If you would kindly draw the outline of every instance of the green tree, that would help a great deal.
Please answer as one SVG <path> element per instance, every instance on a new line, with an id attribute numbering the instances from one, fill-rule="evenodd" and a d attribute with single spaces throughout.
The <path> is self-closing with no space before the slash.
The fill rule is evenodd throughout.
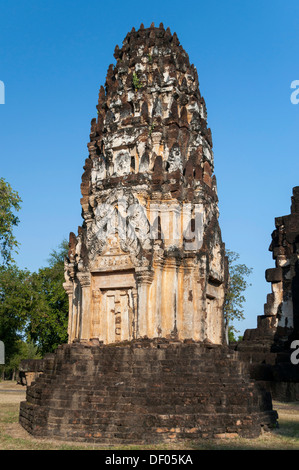
<path id="1" fill-rule="evenodd" d="M 24 344 L 33 344 L 38 347 L 38 352 L 43 355 L 48 352 L 54 351 L 58 345 L 67 341 L 68 306 L 68 297 L 63 287 L 64 277 L 64 257 L 68 250 L 68 244 L 64 240 L 57 250 L 53 250 L 49 259 L 49 266 L 41 269 L 36 273 L 32 273 L 27 270 L 21 270 L 13 263 L 6 265 L 0 265 L 0 338 L 5 345 L 6 372 L 16 370 L 16 365 L 21 359 L 26 357 Z"/>
<path id="2" fill-rule="evenodd" d="M 23 338 L 24 334 L 24 330 L 28 321 L 28 317 L 32 306 L 31 273 L 27 270 L 21 270 L 14 263 L 7 266 L 0 266 L 0 339 L 5 343 L 5 356 L 7 361 L 18 352 L 18 348 L 19 340 Z"/>
<path id="3" fill-rule="evenodd" d="M 0 259 L 2 259 L 2 264 L 8 265 L 9 263 L 13 261 L 12 254 L 16 250 L 19 245 L 13 233 L 14 227 L 18 225 L 19 221 L 18 217 L 15 215 L 15 211 L 19 211 L 20 207 L 21 199 L 17 192 L 12 189 L 9 183 L 4 180 L 4 178 L 0 178 Z"/>
<path id="4" fill-rule="evenodd" d="M 49 259 L 49 267 L 41 268 L 37 273 L 33 273 L 31 277 L 31 287 L 33 295 L 32 302 L 32 307 L 29 316 L 29 321 L 26 330 L 28 337 L 31 338 L 38 347 L 42 355 L 49 352 L 53 352 L 60 344 L 67 342 L 68 306 L 68 297 L 63 287 L 64 277 L 64 258 L 68 251 L 68 245 L 67 241 L 63 241 L 58 248 L 58 250 L 53 250 Z"/>
<path id="5" fill-rule="evenodd" d="M 245 264 L 236 263 L 239 258 L 239 254 L 229 250 L 226 250 L 226 254 L 228 258 L 229 274 L 229 281 L 228 290 L 225 298 L 224 311 L 225 331 L 227 344 L 234 339 L 234 335 L 237 331 L 231 322 L 235 320 L 241 321 L 240 320 L 244 319 L 244 314 L 243 305 L 246 300 L 244 294 L 245 290 L 252 284 L 248 283 L 247 279 L 252 272 L 252 268 L 248 268 Z"/>
<path id="6" fill-rule="evenodd" d="M 237 342 L 242 340 L 243 337 L 241 336 L 235 337 L 235 329 L 231 326 L 229 326 L 228 331 L 228 338 L 229 344 Z"/>
<path id="7" fill-rule="evenodd" d="M 4 366 L 0 366 L 1 371 L 0 375 L 4 378 L 5 377 L 14 380 L 17 378 L 17 374 L 21 361 L 25 359 L 40 359 L 41 356 L 38 350 L 38 347 L 34 345 L 32 341 L 25 342 L 21 340 L 17 340 L 15 347 L 15 352 L 9 359 Z"/>

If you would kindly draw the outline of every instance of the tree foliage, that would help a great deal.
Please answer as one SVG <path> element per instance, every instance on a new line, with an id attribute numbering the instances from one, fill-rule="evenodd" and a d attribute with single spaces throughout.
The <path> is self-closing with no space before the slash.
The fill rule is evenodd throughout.
<path id="1" fill-rule="evenodd" d="M 16 373 L 18 372 L 21 361 L 25 359 L 39 359 L 42 357 L 38 351 L 38 347 L 31 341 L 26 342 L 21 340 L 18 340 L 15 345 L 15 351 L 13 355 L 9 356 L 9 358 L 6 362 L 5 366 L 0 366 L 0 375 L 4 378 L 16 379 Z"/>
<path id="2" fill-rule="evenodd" d="M 9 263 L 13 261 L 12 254 L 17 248 L 19 244 L 16 239 L 13 233 L 13 228 L 19 224 L 19 218 L 15 214 L 15 212 L 20 210 L 20 204 L 22 201 L 17 192 L 12 189 L 9 183 L 4 180 L 4 178 L 0 178 L 0 257 L 2 260 L 2 264 L 8 265 Z"/>
<path id="3" fill-rule="evenodd" d="M 5 354 L 8 359 L 14 355 L 18 350 L 18 341 L 23 337 L 30 313 L 32 305 L 31 276 L 29 271 L 20 269 L 14 264 L 7 266 L 0 266 L 0 339 L 5 343 Z"/>
<path id="4" fill-rule="evenodd" d="M 52 352 L 56 349 L 58 345 L 67 342 L 68 306 L 68 297 L 63 287 L 64 277 L 64 258 L 68 250 L 68 245 L 66 241 L 63 241 L 57 250 L 53 250 L 49 259 L 49 267 L 41 268 L 37 273 L 33 273 L 31 277 L 32 302 L 32 306 L 29 317 L 29 321 L 26 330 L 27 336 L 37 344 L 42 355 L 48 352 Z"/>
<path id="5" fill-rule="evenodd" d="M 20 210 L 21 198 L 4 179 L 0 177 L 0 339 L 5 343 L 5 357 L 7 365 L 11 364 L 14 369 L 14 364 L 19 361 L 20 356 L 24 355 L 30 344 L 35 345 L 38 349 L 39 353 L 43 355 L 47 352 L 52 352 L 60 344 L 67 341 L 68 303 L 68 298 L 63 287 L 64 277 L 64 258 L 68 250 L 68 243 L 63 240 L 57 250 L 53 250 L 48 261 L 49 265 L 34 273 L 20 269 L 16 265 L 12 256 L 19 244 L 12 232 L 19 222 L 16 212 Z"/>
<path id="6" fill-rule="evenodd" d="M 228 289 L 225 300 L 224 309 L 226 340 L 229 344 L 229 334 L 232 338 L 234 332 L 238 332 L 231 323 L 235 320 L 240 320 L 244 319 L 244 314 L 243 305 L 246 300 L 244 294 L 245 291 L 250 285 L 247 280 L 252 272 L 252 268 L 249 268 L 244 264 L 235 263 L 239 260 L 239 254 L 229 250 L 226 250 L 226 254 L 228 258 L 229 274 L 229 282 Z"/>
<path id="7" fill-rule="evenodd" d="M 57 250 L 53 250 L 48 261 L 49 265 L 34 273 L 20 269 L 14 264 L 0 266 L 0 339 L 5 343 L 5 356 L 6 364 L 12 364 L 13 360 L 18 360 L 24 348 L 20 351 L 21 342 L 35 345 L 41 355 L 55 350 L 59 344 L 65 343 L 67 339 L 68 305 L 68 297 L 63 287 L 64 277 L 64 257 L 68 248 L 67 242 L 63 242 Z"/>

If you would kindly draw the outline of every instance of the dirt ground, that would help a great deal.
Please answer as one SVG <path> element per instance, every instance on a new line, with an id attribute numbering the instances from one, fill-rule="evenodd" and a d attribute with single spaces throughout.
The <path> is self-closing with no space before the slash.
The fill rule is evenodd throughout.
<path id="1" fill-rule="evenodd" d="M 20 403 L 20 401 L 25 400 L 26 392 L 26 387 L 21 385 L 19 385 L 15 382 L 7 381 L 2 381 L 4 382 L 0 382 L 0 405 L 4 403 Z"/>

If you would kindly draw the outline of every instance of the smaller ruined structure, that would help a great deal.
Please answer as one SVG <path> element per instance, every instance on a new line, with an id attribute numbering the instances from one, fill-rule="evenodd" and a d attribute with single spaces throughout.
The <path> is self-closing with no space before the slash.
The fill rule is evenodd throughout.
<path id="1" fill-rule="evenodd" d="M 291 357 L 294 350 L 292 346 L 297 346 L 293 342 L 299 340 L 299 186 L 293 188 L 291 211 L 290 215 L 275 218 L 275 229 L 272 234 L 272 240 L 269 250 L 272 252 L 276 267 L 266 270 L 266 280 L 271 283 L 272 291 L 267 297 L 267 301 L 264 307 L 264 315 L 258 316 L 257 321 L 257 328 L 245 330 L 244 339 L 237 347 L 243 358 L 250 363 L 251 374 L 255 379 L 265 380 L 274 397 L 284 400 L 299 400 L 299 365 L 293 363 Z"/>

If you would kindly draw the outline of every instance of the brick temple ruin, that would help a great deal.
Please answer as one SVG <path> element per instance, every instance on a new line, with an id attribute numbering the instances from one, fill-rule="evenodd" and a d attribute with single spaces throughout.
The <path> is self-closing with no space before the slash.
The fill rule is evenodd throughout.
<path id="1" fill-rule="evenodd" d="M 266 279 L 271 285 L 271 292 L 267 297 L 267 301 L 264 307 L 264 314 L 257 317 L 257 328 L 245 331 L 243 340 L 237 347 L 242 359 L 248 362 L 252 378 L 263 381 L 275 399 L 286 401 L 294 401 L 299 400 L 299 365 L 292 362 L 291 357 L 294 351 L 293 342 L 299 340 L 299 186 L 293 188 L 291 211 L 290 215 L 275 218 L 275 229 L 272 234 L 272 240 L 269 248 L 275 261 L 275 267 L 266 270 Z"/>
<path id="2" fill-rule="evenodd" d="M 65 289 L 69 297 L 69 342 L 43 359 L 43 373 L 28 387 L 26 401 L 20 405 L 20 422 L 32 435 L 106 443 L 143 443 L 222 436 L 256 436 L 276 423 L 277 415 L 272 409 L 271 395 L 251 379 L 238 355 L 224 344 L 223 306 L 228 279 L 228 266 L 218 220 L 218 199 L 214 169 L 211 131 L 207 126 L 206 104 L 200 93 L 196 68 L 190 62 L 176 35 L 161 25 L 129 32 L 120 49 L 117 45 L 114 55 L 117 64 L 109 67 L 105 87 L 101 87 L 97 106 L 98 116 L 91 123 L 89 155 L 85 162 L 81 188 L 83 223 L 76 234 L 70 233 L 69 252 L 65 265 Z"/>

